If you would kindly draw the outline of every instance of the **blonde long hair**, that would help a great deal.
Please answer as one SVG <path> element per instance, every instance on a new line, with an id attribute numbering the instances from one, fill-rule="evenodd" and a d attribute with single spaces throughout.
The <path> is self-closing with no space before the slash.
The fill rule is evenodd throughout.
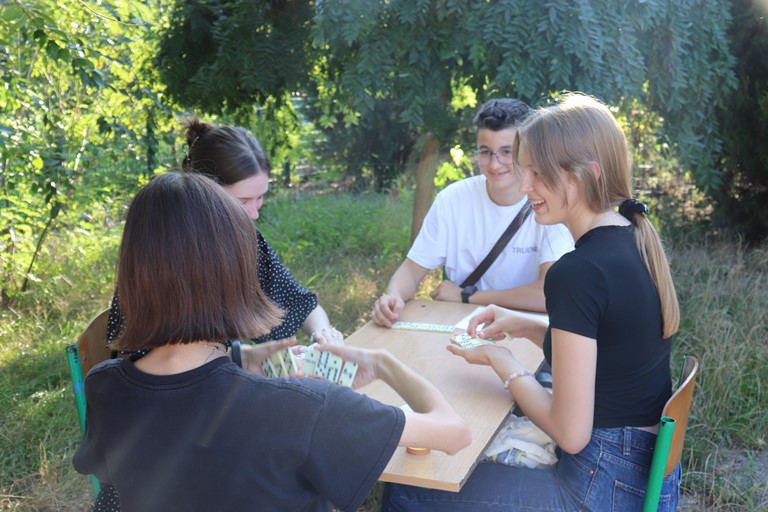
<path id="1" fill-rule="evenodd" d="M 578 183 L 586 205 L 595 212 L 601 212 L 614 208 L 633 196 L 631 171 L 632 163 L 626 140 L 620 126 L 608 107 L 595 98 L 579 93 L 568 93 L 555 105 L 539 109 L 519 127 L 514 149 L 516 157 L 523 141 L 528 153 L 542 173 L 540 177 L 549 189 L 560 191 L 565 198 L 563 172 L 568 174 Z M 634 228 L 636 245 L 655 285 L 660 299 L 663 322 L 663 338 L 669 338 L 678 330 L 680 317 L 678 301 L 668 262 L 659 235 L 650 220 L 641 212 L 635 211 L 628 217 Z M 600 173 L 593 172 L 595 163 L 599 167 Z"/>

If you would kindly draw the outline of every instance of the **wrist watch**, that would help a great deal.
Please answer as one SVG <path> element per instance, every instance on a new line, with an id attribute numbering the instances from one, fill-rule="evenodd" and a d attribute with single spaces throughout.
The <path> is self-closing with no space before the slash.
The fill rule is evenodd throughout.
<path id="1" fill-rule="evenodd" d="M 462 303 L 469 303 L 469 299 L 471 295 L 472 295 L 477 291 L 477 287 L 473 285 L 471 285 L 464 288 L 463 289 L 461 293 Z"/>

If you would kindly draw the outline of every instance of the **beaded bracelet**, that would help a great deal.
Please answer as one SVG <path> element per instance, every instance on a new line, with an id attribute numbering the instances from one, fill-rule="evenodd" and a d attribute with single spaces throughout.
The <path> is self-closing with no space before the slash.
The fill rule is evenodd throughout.
<path id="1" fill-rule="evenodd" d="M 508 387 L 513 380 L 519 377 L 528 376 L 533 375 L 527 370 L 524 369 L 519 371 L 511 373 L 507 378 L 504 383 L 504 389 L 508 391 Z"/>

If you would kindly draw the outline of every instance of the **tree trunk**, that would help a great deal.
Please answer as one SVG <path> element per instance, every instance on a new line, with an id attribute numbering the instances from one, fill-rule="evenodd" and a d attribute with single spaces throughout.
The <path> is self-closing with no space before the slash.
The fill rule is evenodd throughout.
<path id="1" fill-rule="evenodd" d="M 416 188 L 414 196 L 414 201 L 412 218 L 411 239 L 412 244 L 419 232 L 425 217 L 432 203 L 434 188 L 434 178 L 436 173 L 440 147 L 440 143 L 431 133 L 427 132 L 423 137 L 423 143 L 416 172 Z"/>

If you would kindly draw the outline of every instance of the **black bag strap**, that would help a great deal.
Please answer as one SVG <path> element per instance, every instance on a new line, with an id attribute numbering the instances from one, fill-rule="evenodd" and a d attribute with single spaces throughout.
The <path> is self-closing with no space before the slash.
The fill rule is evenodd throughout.
<path id="1" fill-rule="evenodd" d="M 503 250 L 528 216 L 531 210 L 531 202 L 527 202 L 518 213 L 485 258 L 467 278 L 459 285 L 462 289 L 468 286 L 474 285 L 483 275 Z"/>

